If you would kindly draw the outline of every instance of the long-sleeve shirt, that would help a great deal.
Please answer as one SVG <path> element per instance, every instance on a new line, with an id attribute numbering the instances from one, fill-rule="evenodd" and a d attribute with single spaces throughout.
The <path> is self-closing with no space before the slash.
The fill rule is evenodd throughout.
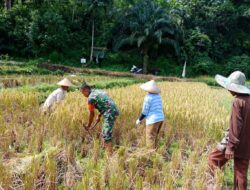
<path id="1" fill-rule="evenodd" d="M 42 107 L 44 111 L 45 111 L 49 109 L 53 106 L 53 104 L 57 103 L 61 101 L 65 98 L 66 91 L 61 88 L 58 88 L 49 95 L 46 100 Z"/>
<path id="2" fill-rule="evenodd" d="M 146 121 L 146 125 L 150 125 L 164 120 L 164 116 L 162 104 L 162 100 L 160 95 L 158 94 L 154 94 L 150 93 L 145 96 L 143 105 L 142 114 L 145 115 Z"/>
<path id="3" fill-rule="evenodd" d="M 250 159 L 250 95 L 237 95 L 234 100 L 233 102 L 231 116 L 230 120 L 229 137 L 227 148 L 228 148 L 234 151 L 235 158 L 236 157 L 241 158 Z"/>

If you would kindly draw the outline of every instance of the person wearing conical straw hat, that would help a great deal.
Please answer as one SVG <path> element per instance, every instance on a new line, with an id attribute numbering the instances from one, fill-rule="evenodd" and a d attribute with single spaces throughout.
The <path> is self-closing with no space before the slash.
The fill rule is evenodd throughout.
<path id="1" fill-rule="evenodd" d="M 56 84 L 60 86 L 60 87 L 52 92 L 47 98 L 45 102 L 42 106 L 42 110 L 45 112 L 50 112 L 52 108 L 55 103 L 59 103 L 60 101 L 64 100 L 66 93 L 68 90 L 72 85 L 72 83 L 66 78 L 65 78 Z"/>
<path id="2" fill-rule="evenodd" d="M 250 90 L 246 84 L 246 79 L 245 74 L 239 71 L 235 71 L 227 78 L 220 75 L 216 75 L 215 78 L 218 84 L 227 89 L 234 98 L 232 104 L 230 121 L 229 130 L 225 134 L 225 136 L 220 144 L 209 154 L 208 163 L 213 175 L 216 168 L 222 168 L 230 159 L 234 159 L 234 189 L 247 190 L 247 178 L 248 168 L 250 156 L 250 97 Z"/>
<path id="3" fill-rule="evenodd" d="M 95 89 L 87 84 L 85 83 L 81 86 L 80 90 L 83 95 L 87 98 L 88 104 L 89 115 L 88 124 L 83 126 L 86 130 L 88 130 L 95 127 L 100 121 L 101 117 L 105 118 L 104 119 L 102 131 L 102 135 L 104 147 L 109 156 L 111 156 L 113 152 L 112 135 L 113 129 L 116 119 L 119 115 L 119 111 L 115 103 L 108 95 L 105 91 Z M 93 121 L 95 116 L 95 110 L 96 108 L 99 112 L 98 116 L 97 116 L 95 124 L 92 126 Z"/>
<path id="4" fill-rule="evenodd" d="M 140 116 L 136 121 L 136 125 L 139 125 L 144 118 L 146 119 L 146 146 L 150 148 L 156 148 L 157 141 L 157 137 L 162 125 L 164 120 L 164 116 L 162 104 L 162 99 L 160 95 L 160 89 L 154 80 L 151 80 L 141 85 L 140 88 L 149 93 L 145 96 L 143 106 L 142 112 Z"/>

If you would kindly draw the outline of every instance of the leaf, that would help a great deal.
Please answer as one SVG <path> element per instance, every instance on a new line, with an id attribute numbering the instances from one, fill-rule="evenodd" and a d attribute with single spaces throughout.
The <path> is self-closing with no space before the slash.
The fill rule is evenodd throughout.
<path id="1" fill-rule="evenodd" d="M 141 47 L 141 45 L 146 39 L 146 37 L 144 36 L 142 36 L 138 38 L 137 42 L 137 46 L 140 47 Z"/>

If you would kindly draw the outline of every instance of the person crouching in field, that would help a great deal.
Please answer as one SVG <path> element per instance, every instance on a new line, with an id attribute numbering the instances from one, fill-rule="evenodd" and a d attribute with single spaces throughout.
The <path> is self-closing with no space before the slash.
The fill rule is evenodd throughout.
<path id="1" fill-rule="evenodd" d="M 229 131 L 225 133 L 225 137 L 215 150 L 210 153 L 209 156 L 208 163 L 213 175 L 216 168 L 222 168 L 229 159 L 234 159 L 234 189 L 247 190 L 247 177 L 248 169 L 250 154 L 250 94 L 249 96 L 250 90 L 246 85 L 246 78 L 244 74 L 239 71 L 235 71 L 227 78 L 217 74 L 215 78 L 217 83 L 228 90 L 234 98 L 232 106 L 230 122 Z"/>
<path id="2" fill-rule="evenodd" d="M 60 86 L 60 87 L 51 93 L 47 98 L 45 102 L 42 106 L 42 111 L 46 113 L 47 112 L 51 112 L 52 110 L 52 108 L 55 103 L 59 103 L 60 101 L 64 100 L 66 93 L 72 85 L 72 83 L 66 78 L 65 78 L 56 84 Z"/>
<path id="3" fill-rule="evenodd" d="M 103 115 L 104 121 L 102 131 L 102 135 L 104 146 L 105 149 L 109 156 L 111 156 L 113 151 L 112 144 L 112 133 L 114 124 L 116 119 L 119 114 L 119 111 L 116 105 L 112 99 L 107 95 L 107 93 L 101 90 L 92 89 L 89 85 L 85 84 L 83 84 L 80 89 L 81 92 L 88 100 L 89 117 L 88 124 L 84 126 L 87 130 L 91 128 L 92 123 L 94 119 L 95 115 L 94 109 L 96 109 L 100 112 L 96 119 L 96 123 L 98 123 Z"/>
<path id="4" fill-rule="evenodd" d="M 162 125 L 164 120 L 164 116 L 162 104 L 162 99 L 159 93 L 160 93 L 160 89 L 159 88 L 154 80 L 151 80 L 141 85 L 140 88 L 149 93 L 144 97 L 144 100 L 142 112 L 140 116 L 136 121 L 136 125 L 139 125 L 144 118 L 146 119 L 146 146 L 150 148 L 156 148 L 157 141 L 157 137 Z"/>

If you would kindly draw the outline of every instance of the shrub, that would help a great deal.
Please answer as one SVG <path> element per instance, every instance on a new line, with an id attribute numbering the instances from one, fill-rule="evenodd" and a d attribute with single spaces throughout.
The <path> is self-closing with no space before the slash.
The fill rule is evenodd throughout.
<path id="1" fill-rule="evenodd" d="M 247 77 L 250 78 L 250 57 L 246 55 L 243 55 L 239 56 L 233 56 L 226 60 L 225 67 L 225 71 L 224 71 L 225 73 L 224 74 L 228 75 L 234 71 L 238 70 L 244 72 Z"/>
<path id="2" fill-rule="evenodd" d="M 211 47 L 211 41 L 208 35 L 204 33 L 202 33 L 199 29 L 195 29 L 187 32 L 186 40 L 184 41 L 184 45 L 183 50 L 187 56 L 191 59 L 195 58 L 195 56 L 206 53 L 208 53 Z"/>
<path id="3" fill-rule="evenodd" d="M 66 51 L 67 45 L 69 41 L 69 37 L 68 30 L 66 24 L 61 15 L 56 12 L 49 9 L 48 8 L 45 12 L 41 11 L 33 11 L 32 14 L 32 21 L 30 25 L 30 31 L 29 35 L 31 44 L 33 46 L 35 55 L 40 54 L 45 54 L 45 55 L 52 52 L 53 51 L 62 52 Z"/>
<path id="4" fill-rule="evenodd" d="M 182 67 L 181 65 L 177 65 L 175 60 L 169 58 L 161 57 L 157 59 L 150 65 L 149 71 L 151 69 L 153 69 L 158 68 L 160 71 L 160 75 L 175 76 L 181 76 L 182 72 Z"/>
<path id="5" fill-rule="evenodd" d="M 211 58 L 206 55 L 202 55 L 195 57 L 193 60 L 191 70 L 192 75 L 213 75 L 217 73 L 219 69 L 218 70 L 218 65 L 215 64 Z"/>
<path id="6" fill-rule="evenodd" d="M 127 71 L 129 71 L 133 64 L 140 67 L 142 65 L 142 61 L 138 54 L 134 53 L 136 52 L 125 53 L 119 52 L 120 53 L 115 53 L 111 52 L 113 53 L 109 53 L 103 61 L 102 63 L 102 67 L 112 70 Z"/>
<path id="7" fill-rule="evenodd" d="M 28 41 L 28 37 L 27 35 L 29 27 L 30 15 L 30 11 L 28 7 L 26 6 L 15 6 L 10 10 L 8 11 L 0 10 L 0 52 L 5 54 L 16 55 L 21 56 L 29 54 L 30 50 L 28 45 L 27 47 Z"/>
<path id="8" fill-rule="evenodd" d="M 58 63 L 62 61 L 63 60 L 63 56 L 56 51 L 53 51 L 49 56 L 50 61 L 53 63 Z"/>

